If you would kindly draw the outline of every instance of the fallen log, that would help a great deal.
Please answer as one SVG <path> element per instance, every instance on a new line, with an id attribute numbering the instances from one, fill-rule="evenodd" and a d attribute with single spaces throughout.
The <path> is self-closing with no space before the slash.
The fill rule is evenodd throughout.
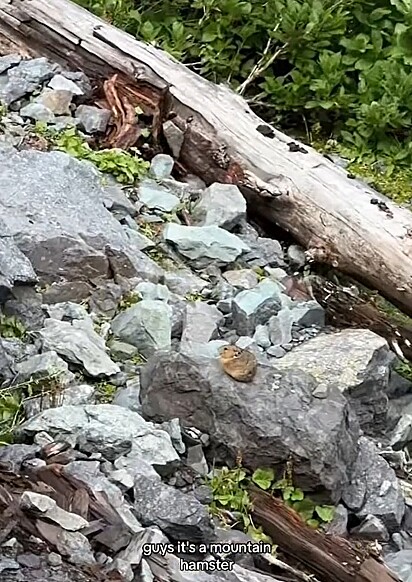
<path id="1" fill-rule="evenodd" d="M 399 582 L 399 578 L 388 570 L 366 546 L 357 546 L 347 540 L 315 530 L 306 525 L 296 513 L 291 510 L 281 501 L 264 492 L 253 489 L 252 494 L 254 520 L 263 527 L 265 531 L 286 555 L 290 556 L 303 565 L 323 582 L 384 582 Z"/>
<path id="2" fill-rule="evenodd" d="M 329 264 L 378 291 L 405 312 L 412 316 L 412 214 L 406 209 L 399 207 L 361 183 L 348 178 L 345 171 L 310 148 L 289 148 L 290 138 L 273 128 L 273 137 L 265 136 L 256 129 L 263 123 L 250 109 L 243 99 L 225 87 L 215 85 L 203 79 L 158 49 L 138 41 L 67 0 L 0 0 L 0 46 L 9 43 L 33 54 L 46 56 L 72 69 L 77 66 L 89 75 L 110 76 L 117 72 L 128 88 L 139 93 L 147 100 L 160 102 L 161 122 L 167 121 L 180 136 L 181 144 L 174 153 L 179 165 L 200 176 L 209 184 L 215 181 L 234 183 L 240 187 L 253 210 L 290 233 L 305 247 L 313 261 Z M 382 212 L 383 205 L 371 204 L 371 197 L 385 200 L 387 210 Z"/>

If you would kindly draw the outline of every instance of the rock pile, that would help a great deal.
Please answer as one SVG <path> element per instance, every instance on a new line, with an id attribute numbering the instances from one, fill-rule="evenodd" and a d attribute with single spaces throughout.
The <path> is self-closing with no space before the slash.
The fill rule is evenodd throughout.
<path id="1" fill-rule="evenodd" d="M 21 402 L 26 420 L 15 429 L 16 443 L 0 448 L 0 475 L 12 474 L 16 488 L 8 500 L 0 487 L 0 507 L 13 501 L 23 519 L 32 519 L 33 535 L 47 541 L 53 550 L 32 550 L 39 539 L 24 549 L 18 540 L 1 535 L 0 568 L 4 580 L 34 580 L 40 570 L 44 579 L 83 581 L 69 572 L 72 566 L 101 567 L 110 579 L 152 581 L 160 567 L 168 569 L 170 580 L 266 582 L 275 578 L 235 565 L 230 578 L 221 573 L 178 573 L 179 558 L 172 554 L 146 556 L 142 548 L 148 543 L 206 542 L 224 538 L 208 511 L 211 495 L 203 480 L 214 464 L 234 464 L 240 453 L 246 468 L 272 467 L 280 471 L 292 457 L 297 485 L 307 492 L 321 492 L 338 507 L 331 530 L 346 535 L 349 527 L 359 538 L 386 543 L 390 563 L 407 581 L 412 569 L 405 566 L 412 549 L 412 496 L 395 472 L 405 467 L 400 449 L 412 441 L 409 383 L 399 383 L 392 371 L 393 357 L 385 341 L 367 330 L 326 330 L 323 308 L 311 297 L 293 294 L 292 273 L 305 262 L 303 250 L 276 242 L 247 221 L 245 200 L 235 185 L 203 185 L 190 175 L 184 183 L 172 179 L 173 159 L 163 153 L 152 160 L 150 173 L 138 186 L 123 188 L 92 166 L 63 152 L 26 150 L 21 146 L 36 120 L 61 130 L 73 124 L 86 136 L 107 130 L 111 113 L 88 104 L 92 85 L 82 73 L 70 73 L 42 58 L 23 61 L 17 54 L 0 57 L 0 99 L 8 108 L 1 117 L 0 154 L 0 395 L 30 387 L 30 396 Z M 257 356 L 258 370 L 253 382 L 243 386 L 221 372 L 218 349 L 229 342 L 250 350 Z M 191 224 L 181 218 L 182 207 Z"/>

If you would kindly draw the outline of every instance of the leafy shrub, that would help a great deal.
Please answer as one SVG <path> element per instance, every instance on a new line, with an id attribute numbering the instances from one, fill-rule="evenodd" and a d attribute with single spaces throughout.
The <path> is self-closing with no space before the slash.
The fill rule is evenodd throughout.
<path id="1" fill-rule="evenodd" d="M 115 177 L 117 181 L 126 184 L 133 184 L 144 176 L 151 165 L 138 156 L 138 151 L 134 148 L 127 152 L 118 148 L 114 148 L 98 150 L 93 150 L 84 138 L 79 134 L 75 128 L 70 128 L 59 132 L 48 129 L 46 125 L 38 122 L 35 127 L 35 132 L 47 138 L 52 144 L 54 148 L 67 153 L 78 159 L 87 160 L 93 163 L 102 172 L 110 174 Z"/>
<path id="2" fill-rule="evenodd" d="M 291 464 L 288 462 L 285 474 L 281 480 L 276 480 L 274 470 L 270 468 L 259 468 L 251 475 L 241 466 L 231 469 L 225 467 L 213 471 L 210 483 L 213 496 L 213 501 L 210 508 L 212 513 L 220 518 L 223 522 L 227 521 L 228 511 L 232 518 L 236 517 L 244 530 L 256 540 L 272 542 L 253 522 L 251 515 L 253 507 L 248 491 L 251 484 L 282 498 L 286 505 L 298 513 L 307 524 L 315 529 L 333 520 L 335 507 L 327 505 L 319 505 L 305 495 L 303 491 L 293 485 Z"/>
<path id="3" fill-rule="evenodd" d="M 239 89 L 254 103 L 262 107 L 268 119 L 285 128 L 306 127 L 309 136 L 337 137 L 351 157 L 369 161 L 384 159 L 390 172 L 395 166 L 411 164 L 412 154 L 410 130 L 412 119 L 412 10 L 409 0 L 270 0 L 263 2 L 256 0 L 176 0 L 172 3 L 165 0 L 135 2 L 131 0 L 77 0 L 78 3 L 141 39 L 164 49 L 213 81 L 226 82 Z"/>

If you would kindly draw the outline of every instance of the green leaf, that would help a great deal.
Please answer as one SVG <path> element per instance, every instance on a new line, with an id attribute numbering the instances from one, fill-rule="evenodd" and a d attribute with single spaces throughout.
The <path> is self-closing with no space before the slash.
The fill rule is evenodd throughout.
<path id="1" fill-rule="evenodd" d="M 270 468 L 262 468 L 255 471 L 252 476 L 252 481 L 262 489 L 265 490 L 269 489 L 274 479 L 274 470 Z"/>
<path id="2" fill-rule="evenodd" d="M 333 520 L 335 512 L 335 507 L 333 506 L 329 506 L 323 505 L 325 506 L 317 506 L 315 507 L 315 511 L 319 517 L 320 517 L 323 522 L 327 523 Z"/>
<path id="3" fill-rule="evenodd" d="M 302 490 L 298 488 L 295 488 L 292 493 L 290 498 L 291 498 L 292 501 L 300 501 L 304 499 L 304 494 Z"/>

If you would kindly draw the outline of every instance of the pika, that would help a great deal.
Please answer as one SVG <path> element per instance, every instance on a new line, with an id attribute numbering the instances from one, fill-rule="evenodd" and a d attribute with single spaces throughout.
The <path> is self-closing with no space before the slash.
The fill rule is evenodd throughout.
<path id="1" fill-rule="evenodd" d="M 255 356 L 252 352 L 245 350 L 233 345 L 223 346 L 220 352 L 220 359 L 224 372 L 238 382 L 251 382 L 256 374 L 257 366 L 257 361 Z"/>

